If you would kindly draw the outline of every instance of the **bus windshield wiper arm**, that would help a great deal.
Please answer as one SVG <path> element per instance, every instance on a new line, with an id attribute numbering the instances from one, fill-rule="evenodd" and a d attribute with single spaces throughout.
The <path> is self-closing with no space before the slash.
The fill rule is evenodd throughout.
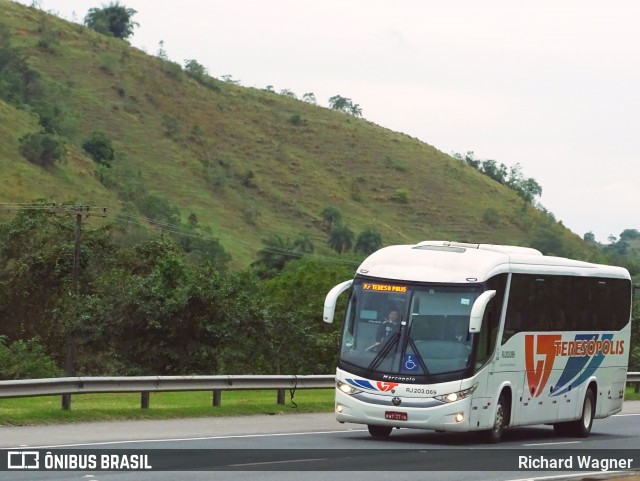
<path id="1" fill-rule="evenodd" d="M 423 371 L 427 376 L 429 375 L 429 371 L 420 354 L 415 344 L 413 339 L 409 338 L 409 344 L 411 347 L 414 353 L 416 353 L 416 357 Z"/>
<path id="2" fill-rule="evenodd" d="M 367 374 L 370 374 L 382 361 L 393 347 L 394 345 L 398 343 L 400 337 L 400 333 L 394 333 L 391 338 L 387 341 L 383 347 L 374 358 L 367 368 Z"/>

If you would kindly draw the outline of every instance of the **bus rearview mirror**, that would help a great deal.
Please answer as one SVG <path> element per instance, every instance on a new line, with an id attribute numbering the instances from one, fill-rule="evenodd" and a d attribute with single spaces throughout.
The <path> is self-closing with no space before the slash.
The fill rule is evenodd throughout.
<path id="1" fill-rule="evenodd" d="M 330 290 L 325 299 L 323 317 L 323 321 L 327 323 L 332 323 L 334 318 L 337 299 L 343 292 L 350 288 L 354 280 L 349 280 L 335 286 Z"/>
<path id="2" fill-rule="evenodd" d="M 470 316 L 469 331 L 471 333 L 479 333 L 481 329 L 482 325 L 482 321 L 486 307 L 491 299 L 495 296 L 497 290 L 489 290 L 482 293 L 475 301 L 472 307 Z"/>

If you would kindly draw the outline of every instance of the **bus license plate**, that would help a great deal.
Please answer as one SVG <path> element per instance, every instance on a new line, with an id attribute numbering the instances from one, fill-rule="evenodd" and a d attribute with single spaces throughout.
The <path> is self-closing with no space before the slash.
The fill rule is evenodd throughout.
<path id="1" fill-rule="evenodd" d="M 385 412 L 385 419 L 389 420 L 404 421 L 408 420 L 408 416 L 406 412 L 386 411 Z"/>

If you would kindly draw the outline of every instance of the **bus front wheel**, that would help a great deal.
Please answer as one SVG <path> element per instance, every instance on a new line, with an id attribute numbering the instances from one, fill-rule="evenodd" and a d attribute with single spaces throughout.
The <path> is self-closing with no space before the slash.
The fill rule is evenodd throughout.
<path id="1" fill-rule="evenodd" d="M 385 438 L 389 436 L 393 428 L 388 426 L 368 425 L 368 430 L 371 436 L 379 438 Z"/>
<path id="2" fill-rule="evenodd" d="M 503 433 L 509 422 L 509 406 L 507 398 L 504 394 L 501 394 L 498 401 L 496 408 L 493 428 L 485 432 L 485 440 L 489 443 L 496 443 L 500 442 Z"/>

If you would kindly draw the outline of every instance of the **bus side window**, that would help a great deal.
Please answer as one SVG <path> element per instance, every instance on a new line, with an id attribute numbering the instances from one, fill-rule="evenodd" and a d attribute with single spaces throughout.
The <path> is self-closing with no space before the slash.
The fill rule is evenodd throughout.
<path id="1" fill-rule="evenodd" d="M 513 312 L 509 312 L 505 322 L 505 326 L 501 342 L 501 344 L 505 344 L 511 337 L 522 330 L 522 314 L 518 311 Z"/>
<path id="2" fill-rule="evenodd" d="M 479 334 L 475 366 L 476 371 L 480 369 L 483 365 L 487 363 L 492 355 L 495 349 L 499 327 L 499 318 L 494 300 L 492 300 L 487 307 L 483 320 L 481 330 Z"/>

